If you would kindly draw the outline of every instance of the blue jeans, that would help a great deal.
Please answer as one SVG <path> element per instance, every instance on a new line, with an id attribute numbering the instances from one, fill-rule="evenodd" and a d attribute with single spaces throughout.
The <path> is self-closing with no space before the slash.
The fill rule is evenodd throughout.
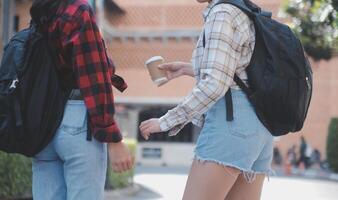
<path id="1" fill-rule="evenodd" d="M 86 108 L 82 101 L 69 100 L 66 105 L 63 120 L 53 140 L 39 153 L 33 159 L 33 200 L 103 200 L 104 196 L 104 187 L 106 175 L 107 161 L 107 148 L 106 144 L 100 143 L 94 139 L 91 142 L 86 140 L 87 129 Z"/>

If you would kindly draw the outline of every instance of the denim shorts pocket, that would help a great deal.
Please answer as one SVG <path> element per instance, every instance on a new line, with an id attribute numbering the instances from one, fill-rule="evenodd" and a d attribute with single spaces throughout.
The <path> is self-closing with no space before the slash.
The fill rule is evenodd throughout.
<path id="1" fill-rule="evenodd" d="M 197 142 L 196 143 L 196 150 L 203 150 L 201 149 L 205 150 L 209 140 L 209 136 L 205 133 L 201 133 L 198 138 Z"/>
<path id="2" fill-rule="evenodd" d="M 235 111 L 234 109 L 234 120 L 229 122 L 227 122 L 229 129 L 230 134 L 237 137 L 243 138 L 247 138 L 256 134 L 258 134 L 259 130 L 259 121 L 254 111 L 250 109 L 238 109 Z"/>
<path id="3" fill-rule="evenodd" d="M 65 110 L 63 119 L 60 127 L 63 132 L 73 135 L 76 135 L 87 131 L 87 119 L 86 112 L 87 114 L 86 107 L 82 104 L 75 104 L 70 103 L 72 104 L 67 104 Z"/>

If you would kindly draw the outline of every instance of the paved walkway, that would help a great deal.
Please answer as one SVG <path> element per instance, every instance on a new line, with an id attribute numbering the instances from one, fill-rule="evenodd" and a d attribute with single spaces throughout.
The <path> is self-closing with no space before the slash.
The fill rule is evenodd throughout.
<path id="1" fill-rule="evenodd" d="M 138 167 L 135 178 L 136 191 L 130 192 L 130 190 L 119 192 L 107 193 L 106 200 L 180 200 L 182 196 L 187 178 L 188 168 L 152 168 Z M 264 188 L 262 196 L 262 200 L 338 200 L 338 182 L 328 181 L 324 181 L 304 179 L 288 178 L 272 177 L 270 180 L 265 182 Z"/>

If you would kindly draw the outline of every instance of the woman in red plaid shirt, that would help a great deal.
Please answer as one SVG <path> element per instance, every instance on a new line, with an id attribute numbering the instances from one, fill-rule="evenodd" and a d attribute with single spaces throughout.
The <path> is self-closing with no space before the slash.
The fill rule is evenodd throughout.
<path id="1" fill-rule="evenodd" d="M 36 155 L 33 161 L 33 196 L 35 200 L 77 200 L 103 200 L 107 163 L 107 150 L 114 171 L 120 172 L 130 169 L 133 165 L 133 159 L 130 152 L 123 142 L 120 131 L 114 120 L 114 103 L 112 85 L 122 92 L 127 87 L 123 80 L 115 74 L 114 66 L 107 56 L 105 45 L 95 21 L 94 13 L 86 0 L 35 0 L 31 9 L 32 21 L 47 35 L 51 45 L 57 52 L 59 59 L 58 70 L 62 77 L 69 80 L 68 85 L 75 89 L 66 105 L 62 122 L 54 138 L 46 148 Z"/>

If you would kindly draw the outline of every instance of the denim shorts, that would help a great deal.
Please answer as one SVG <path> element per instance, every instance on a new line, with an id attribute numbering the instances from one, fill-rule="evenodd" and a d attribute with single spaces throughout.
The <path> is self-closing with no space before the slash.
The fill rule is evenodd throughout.
<path id="1" fill-rule="evenodd" d="M 253 107 L 250 103 L 247 97 L 243 91 L 232 89 L 233 107 L 234 121 L 226 121 L 226 109 L 225 98 L 221 98 L 209 109 L 205 115 L 205 122 L 198 139 L 195 151 L 195 159 L 204 162 L 214 162 L 221 165 L 238 169 L 244 174 L 248 182 L 252 181 L 257 173 L 269 175 L 272 173 L 271 166 L 273 155 L 273 137 L 267 129 L 262 124 L 257 117 Z"/>

